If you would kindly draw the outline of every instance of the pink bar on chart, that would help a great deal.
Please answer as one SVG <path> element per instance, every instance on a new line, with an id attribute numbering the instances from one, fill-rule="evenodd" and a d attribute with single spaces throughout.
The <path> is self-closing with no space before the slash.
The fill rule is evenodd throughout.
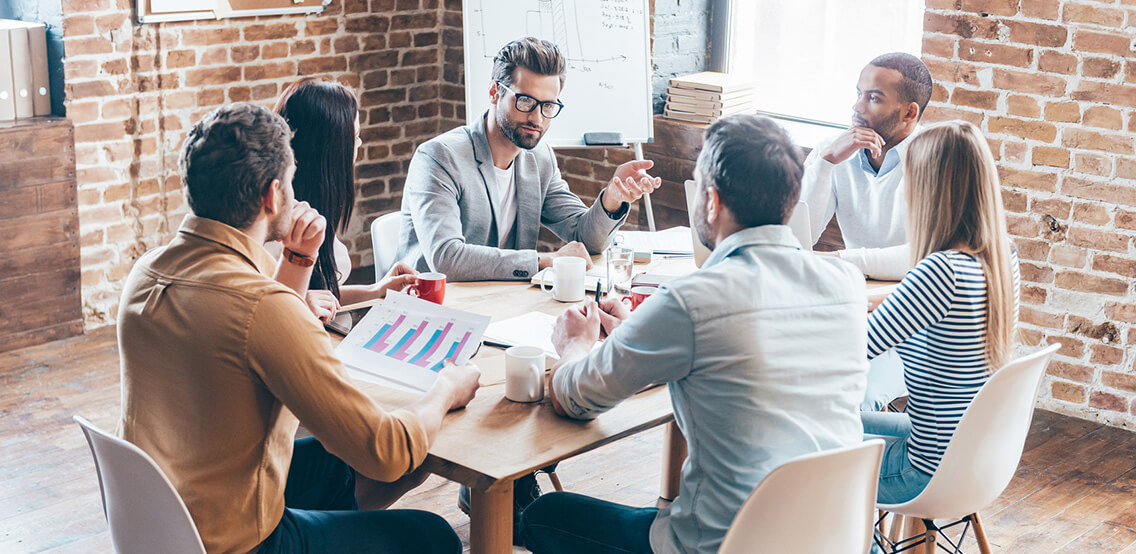
<path id="1" fill-rule="evenodd" d="M 405 359 L 409 354 L 407 351 L 408 347 L 412 344 L 425 329 L 429 325 L 425 320 L 420 325 L 408 338 L 403 340 L 401 346 L 391 353 L 390 356 L 401 361 Z"/>
<path id="2" fill-rule="evenodd" d="M 418 360 L 415 364 L 424 367 L 431 365 L 430 359 L 438 349 L 439 346 L 445 339 L 453 325 L 453 322 L 446 324 L 441 333 L 433 342 L 425 353 L 421 354 Z"/>
<path id="3" fill-rule="evenodd" d="M 461 340 L 458 344 L 454 352 L 454 357 L 455 359 L 461 356 L 467 342 L 471 335 L 470 332 L 466 332 Z"/>
<path id="4" fill-rule="evenodd" d="M 395 322 L 388 327 L 386 329 L 381 335 L 373 339 L 371 344 L 366 345 L 366 348 L 375 352 L 381 353 L 391 345 L 385 341 L 390 337 L 406 318 L 405 314 L 399 316 Z"/>

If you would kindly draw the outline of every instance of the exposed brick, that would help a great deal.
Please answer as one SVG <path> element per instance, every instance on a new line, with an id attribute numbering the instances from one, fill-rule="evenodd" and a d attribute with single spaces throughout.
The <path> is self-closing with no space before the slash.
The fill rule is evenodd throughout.
<path id="1" fill-rule="evenodd" d="M 1076 100 L 1132 107 L 1136 107 L 1136 86 L 1127 86 L 1118 84 L 1089 81 L 1081 81 L 1077 88 L 1070 96 Z"/>
<path id="2" fill-rule="evenodd" d="M 1026 67 L 1030 66 L 1033 61 L 1033 50 L 1009 45 L 993 43 L 986 43 L 968 40 L 964 40 L 959 43 L 958 50 L 960 58 L 969 61 Z"/>
<path id="3" fill-rule="evenodd" d="M 951 95 L 951 102 L 955 104 L 965 106 L 988 110 L 992 110 L 996 108 L 999 94 L 993 91 L 979 91 L 956 88 Z"/>
<path id="4" fill-rule="evenodd" d="M 1133 154 L 1133 146 L 1134 138 L 1130 135 L 1110 135 L 1074 128 L 1067 128 L 1062 131 L 1062 143 L 1065 147 L 1092 150 L 1098 150 L 1114 154 L 1122 154 L 1129 155 Z"/>
<path id="5" fill-rule="evenodd" d="M 1124 125 L 1123 115 L 1121 111 L 1107 106 L 1093 106 L 1086 109 L 1083 116 L 1082 123 L 1087 126 L 1098 127 L 1116 130 L 1122 130 Z"/>
<path id="6" fill-rule="evenodd" d="M 1072 23 L 1087 23 L 1110 27 L 1120 27 L 1126 16 L 1122 10 L 1111 8 L 1104 8 L 1086 4 L 1071 2 L 1065 2 L 1061 20 Z"/>
<path id="7" fill-rule="evenodd" d="M 1070 75 L 1077 71 L 1077 58 L 1075 55 L 1052 50 L 1042 51 L 1039 57 L 1038 67 L 1040 71 Z"/>
<path id="8" fill-rule="evenodd" d="M 1060 12 L 1060 0 L 1021 0 L 1020 7 L 1021 14 L 1028 17 L 1055 20 L 1057 19 Z"/>
<path id="9" fill-rule="evenodd" d="M 1051 395 L 1054 399 L 1077 404 L 1083 404 L 1086 400 L 1086 393 L 1085 388 L 1081 385 L 1056 380 L 1051 383 Z"/>
<path id="10" fill-rule="evenodd" d="M 960 10 L 965 12 L 1008 16 L 1017 14 L 1018 10 L 1018 0 L 960 0 Z"/>
<path id="11" fill-rule="evenodd" d="M 1022 261 L 1020 264 L 1020 271 L 1022 279 L 1029 282 L 1044 284 L 1053 282 L 1054 272 L 1053 268 L 1043 265 L 1039 265 Z"/>
<path id="12" fill-rule="evenodd" d="M 1100 226 L 1106 224 L 1111 220 L 1108 210 L 1103 206 L 1099 204 L 1085 203 L 1077 203 L 1074 207 L 1072 216 L 1075 221 Z"/>
<path id="13" fill-rule="evenodd" d="M 1108 365 L 1118 365 L 1123 363 L 1125 351 L 1121 348 L 1098 344 L 1095 344 L 1090 347 L 1091 353 L 1090 358 L 1090 362 L 1097 364 Z"/>
<path id="14" fill-rule="evenodd" d="M 1055 284 L 1059 287 L 1068 290 L 1095 293 L 1116 296 L 1124 296 L 1128 290 L 1128 282 L 1124 280 L 1104 277 L 1068 270 L 1062 270 L 1056 274 Z"/>
<path id="15" fill-rule="evenodd" d="M 1094 372 L 1093 368 L 1078 364 L 1057 360 L 1052 360 L 1047 369 L 1048 374 L 1081 383 L 1092 383 Z"/>
<path id="16" fill-rule="evenodd" d="M 1133 55 L 1131 45 L 1132 41 L 1131 37 L 1120 34 L 1105 33 L 1089 31 L 1081 29 L 1075 33 L 1073 41 L 1073 48 L 1078 51 L 1087 52 L 1095 52 L 1116 55 L 1125 57 Z"/>
<path id="17" fill-rule="evenodd" d="M 1101 391 L 1095 391 L 1090 393 L 1089 402 L 1090 407 L 1111 411 L 1125 412 L 1128 408 L 1128 403 L 1126 399 L 1118 395 Z"/>
<path id="18" fill-rule="evenodd" d="M 1010 42 L 1047 47 L 1060 47 L 1065 45 L 1068 37 L 1068 26 L 1042 24 L 1033 22 L 1010 20 L 1002 22 L 1009 31 L 1008 37 Z"/>
<path id="19" fill-rule="evenodd" d="M 1070 153 L 1069 149 L 1044 146 L 1038 146 L 1033 149 L 1031 158 L 1034 165 L 1042 165 L 1055 167 L 1068 168 L 1070 165 Z"/>
<path id="20" fill-rule="evenodd" d="M 1051 192 L 1056 189 L 1057 178 L 1056 174 L 1022 170 L 1001 166 L 999 166 L 999 173 L 1000 179 L 1003 185 L 1020 187 Z"/>
<path id="21" fill-rule="evenodd" d="M 1007 110 L 1009 114 L 1020 117 L 1037 118 L 1041 116 L 1041 109 L 1038 101 L 1031 97 L 1018 95 L 1011 95 L 1007 100 Z"/>
<path id="22" fill-rule="evenodd" d="M 1130 278 L 1136 278 L 1136 260 L 1107 254 L 1096 254 L 1093 258 L 1092 268 L 1097 271 L 1107 272 L 1121 275 Z"/>
<path id="23" fill-rule="evenodd" d="M 1080 122 L 1081 118 L 1080 108 L 1076 102 L 1058 102 L 1047 104 L 1045 108 L 1045 119 L 1049 121 L 1058 122 Z"/>
<path id="24" fill-rule="evenodd" d="M 993 84 L 997 88 L 1032 94 L 1037 94 L 1058 97 L 1064 94 L 1066 86 L 1066 79 L 1057 76 L 993 68 Z"/>
<path id="25" fill-rule="evenodd" d="M 1129 237 L 1108 231 L 1101 231 L 1078 226 L 1074 226 L 1067 231 L 1067 240 L 1071 245 L 1115 252 L 1127 252 L 1130 241 Z"/>
<path id="26" fill-rule="evenodd" d="M 1111 158 L 1103 155 L 1086 153 L 1076 153 L 1075 158 L 1074 169 L 1081 174 L 1103 177 L 1109 177 L 1112 173 L 1113 166 Z"/>
<path id="27" fill-rule="evenodd" d="M 1123 67 L 1121 62 L 1112 60 L 1107 58 L 1085 58 L 1082 62 L 1081 74 L 1086 77 L 1101 79 L 1110 79 L 1119 74 Z"/>

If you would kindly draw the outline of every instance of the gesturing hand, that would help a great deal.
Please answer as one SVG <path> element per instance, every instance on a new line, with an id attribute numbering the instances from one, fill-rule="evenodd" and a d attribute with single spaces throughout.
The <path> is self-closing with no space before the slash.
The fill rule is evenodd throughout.
<path id="1" fill-rule="evenodd" d="M 661 185 L 661 179 L 650 176 L 647 172 L 653 165 L 653 161 L 647 160 L 635 160 L 620 165 L 616 170 L 612 179 L 603 194 L 603 206 L 610 213 L 618 211 L 624 202 L 631 203 L 637 201 L 643 194 L 652 192 Z"/>
<path id="2" fill-rule="evenodd" d="M 843 133 L 821 153 L 822 158 L 830 163 L 837 164 L 846 160 L 858 150 L 867 148 L 874 157 L 879 157 L 886 142 L 875 131 L 867 127 L 855 126 L 850 128 Z"/>
<path id="3" fill-rule="evenodd" d="M 385 277 L 378 282 L 379 297 L 385 297 L 390 290 L 401 291 L 416 281 L 418 272 L 413 269 L 403 262 L 397 262 L 387 273 Z"/>
<path id="4" fill-rule="evenodd" d="M 292 210 L 292 223 L 290 232 L 280 240 L 284 248 L 305 256 L 316 256 L 320 247 L 323 243 L 326 229 L 326 219 L 306 202 L 298 202 Z"/>

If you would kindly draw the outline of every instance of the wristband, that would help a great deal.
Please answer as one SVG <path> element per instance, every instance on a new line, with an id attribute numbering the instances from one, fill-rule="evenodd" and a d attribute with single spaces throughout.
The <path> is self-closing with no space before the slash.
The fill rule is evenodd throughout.
<path id="1" fill-rule="evenodd" d="M 316 262 L 315 257 L 300 254 L 289 249 L 285 248 L 283 252 L 288 262 L 295 265 L 305 268 L 313 266 Z"/>

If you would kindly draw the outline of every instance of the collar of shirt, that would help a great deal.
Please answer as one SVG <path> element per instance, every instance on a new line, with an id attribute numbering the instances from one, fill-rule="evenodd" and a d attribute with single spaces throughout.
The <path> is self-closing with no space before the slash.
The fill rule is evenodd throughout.
<path id="1" fill-rule="evenodd" d="M 882 176 L 887 174 L 898 167 L 905 155 L 911 140 L 921 129 L 918 126 L 911 134 L 893 147 L 884 155 L 884 159 L 878 172 L 871 166 L 870 160 L 865 149 L 860 149 L 857 154 L 860 164 L 861 169 L 869 176 Z"/>
<path id="2" fill-rule="evenodd" d="M 186 216 L 181 225 L 178 232 L 222 245 L 234 251 L 248 261 L 250 265 L 260 273 L 267 276 L 271 276 L 276 262 L 261 244 L 257 244 L 250 237 L 239 230 L 228 225 L 215 220 L 195 216 L 191 214 Z"/>
<path id="3" fill-rule="evenodd" d="M 736 232 L 728 237 L 719 244 L 704 263 L 701 268 L 708 268 L 726 259 L 736 251 L 744 247 L 761 245 L 772 246 L 781 246 L 799 249 L 799 245 L 789 227 L 785 225 L 763 225 L 747 228 Z"/>

